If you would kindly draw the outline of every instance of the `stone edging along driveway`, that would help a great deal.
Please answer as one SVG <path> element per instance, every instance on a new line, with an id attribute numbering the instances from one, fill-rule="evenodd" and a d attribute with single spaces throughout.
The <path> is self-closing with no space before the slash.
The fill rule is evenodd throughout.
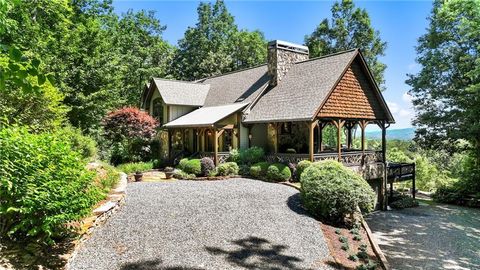
<path id="1" fill-rule="evenodd" d="M 246 269 L 333 269 L 324 262 L 331 259 L 322 231 L 317 221 L 306 214 L 300 205 L 298 192 L 286 186 L 247 179 L 239 178 L 222 181 L 183 181 L 130 183 L 124 205 L 80 247 L 75 257 L 70 262 L 68 269 Z"/>

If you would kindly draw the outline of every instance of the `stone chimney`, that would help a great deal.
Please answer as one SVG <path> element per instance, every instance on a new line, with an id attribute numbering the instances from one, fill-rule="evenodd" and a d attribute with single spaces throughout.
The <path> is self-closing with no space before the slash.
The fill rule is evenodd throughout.
<path id="1" fill-rule="evenodd" d="M 294 63 L 304 61 L 309 59 L 309 52 L 308 47 L 279 40 L 275 40 L 268 43 L 268 54 L 267 58 L 268 66 L 268 74 L 272 77 L 270 81 L 270 85 L 273 86 L 277 85 L 283 78 Z"/>

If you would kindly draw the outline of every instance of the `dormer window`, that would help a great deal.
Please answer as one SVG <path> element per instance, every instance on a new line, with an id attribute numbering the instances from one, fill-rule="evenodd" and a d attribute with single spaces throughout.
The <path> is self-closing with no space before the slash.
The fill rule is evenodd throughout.
<path id="1" fill-rule="evenodd" d="M 157 119 L 160 123 L 161 125 L 164 124 L 163 119 L 163 103 L 161 98 L 159 97 L 160 98 L 155 98 L 152 103 L 152 116 Z"/>

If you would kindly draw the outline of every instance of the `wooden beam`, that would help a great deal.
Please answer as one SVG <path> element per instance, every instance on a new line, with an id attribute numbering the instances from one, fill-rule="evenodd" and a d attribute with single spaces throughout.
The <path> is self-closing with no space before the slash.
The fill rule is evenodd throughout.
<path id="1" fill-rule="evenodd" d="M 337 145 L 338 157 L 338 161 L 341 162 L 341 135 L 342 127 L 344 126 L 345 122 L 345 121 L 340 119 L 338 120 L 334 120 L 332 121 L 336 127 L 337 129 Z"/>
<path id="2" fill-rule="evenodd" d="M 221 133 L 218 132 L 217 129 L 214 129 L 213 137 L 214 139 L 214 146 L 213 144 L 214 150 L 214 160 L 216 167 L 219 163 L 218 156 L 218 138 L 220 137 Z M 222 131 L 223 133 L 223 130 Z"/>
<path id="3" fill-rule="evenodd" d="M 274 134 L 275 134 L 274 143 L 274 153 L 278 153 L 278 141 L 279 133 L 278 129 L 279 131 L 279 125 L 280 127 L 281 123 L 271 123 L 271 124 L 275 131 Z"/>
<path id="4" fill-rule="evenodd" d="M 314 130 L 316 125 L 316 121 L 311 121 L 308 126 L 309 130 L 309 158 L 312 163 L 314 160 Z"/>

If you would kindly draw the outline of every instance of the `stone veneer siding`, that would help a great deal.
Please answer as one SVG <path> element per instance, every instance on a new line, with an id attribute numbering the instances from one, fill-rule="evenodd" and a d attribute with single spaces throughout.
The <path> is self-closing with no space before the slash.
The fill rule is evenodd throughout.
<path id="1" fill-rule="evenodd" d="M 280 48 L 272 47 L 274 48 L 269 48 L 268 53 L 268 74 L 272 77 L 270 85 L 275 86 L 280 82 L 291 67 L 291 66 L 297 62 L 304 61 L 309 59 L 309 55 L 304 53 L 287 50 Z"/>

